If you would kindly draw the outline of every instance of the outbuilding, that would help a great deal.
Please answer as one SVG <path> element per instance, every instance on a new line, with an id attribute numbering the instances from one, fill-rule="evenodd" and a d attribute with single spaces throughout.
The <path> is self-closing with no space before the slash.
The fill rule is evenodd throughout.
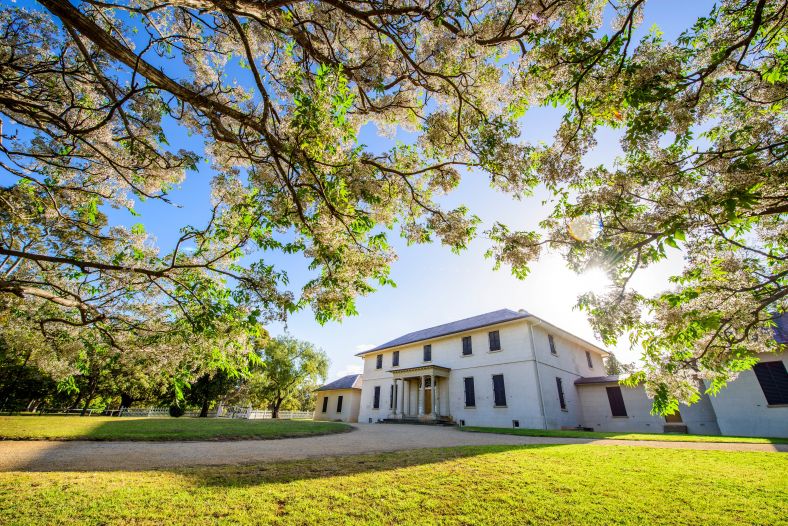
<path id="1" fill-rule="evenodd" d="M 352 374 L 340 378 L 317 389 L 317 398 L 314 416 L 314 420 L 321 420 L 351 422 L 357 422 L 358 418 L 361 396 L 362 374 Z"/>

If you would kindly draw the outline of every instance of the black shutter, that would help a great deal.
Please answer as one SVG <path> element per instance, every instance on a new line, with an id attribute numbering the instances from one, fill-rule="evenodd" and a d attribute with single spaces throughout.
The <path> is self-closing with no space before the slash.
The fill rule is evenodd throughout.
<path id="1" fill-rule="evenodd" d="M 423 361 L 428 362 L 432 361 L 431 358 L 431 345 L 424 345 L 423 352 Z"/>
<path id="2" fill-rule="evenodd" d="M 550 350 L 552 355 L 557 355 L 557 350 L 555 345 L 554 338 L 552 335 L 548 335 L 548 339 Z"/>
<path id="3" fill-rule="evenodd" d="M 585 353 L 586 355 L 587 361 L 589 368 L 593 368 L 593 364 L 590 352 L 586 351 Z"/>
<path id="4" fill-rule="evenodd" d="M 492 331 L 488 333 L 489 341 L 489 351 L 496 351 L 501 349 L 499 331 Z"/>
<path id="5" fill-rule="evenodd" d="M 627 414 L 620 386 L 606 387 L 608 399 L 611 408 L 612 416 L 617 417 L 626 417 Z"/>
<path id="6" fill-rule="evenodd" d="M 330 397 L 326 396 L 323 398 L 322 411 L 323 413 L 327 413 L 328 399 Z"/>
<path id="7" fill-rule="evenodd" d="M 757 363 L 753 368 L 759 383 L 769 405 L 775 405 L 788 404 L 788 373 L 782 360 Z"/>
<path id="8" fill-rule="evenodd" d="M 462 338 L 462 354 L 465 355 L 471 355 L 472 353 L 472 343 L 471 336 L 466 336 Z"/>
<path id="9" fill-rule="evenodd" d="M 390 409 L 393 409 L 394 399 L 394 387 L 393 383 L 390 387 Z"/>
<path id="10" fill-rule="evenodd" d="M 381 369 L 382 367 L 382 362 L 383 358 L 382 354 L 376 356 L 376 369 Z"/>
<path id="11" fill-rule="evenodd" d="M 343 396 L 339 395 L 337 401 L 337 405 L 336 412 L 341 414 L 343 401 Z"/>
<path id="12" fill-rule="evenodd" d="M 392 357 L 392 366 L 399 366 L 399 351 L 394 351 Z"/>
<path id="13" fill-rule="evenodd" d="M 566 404 L 563 389 L 562 383 L 562 379 L 560 377 L 556 377 L 557 390 L 558 392 L 559 399 L 561 410 L 566 409 Z"/>
<path id="14" fill-rule="evenodd" d="M 475 400 L 474 377 L 464 377 L 465 395 L 465 407 L 475 407 Z"/>
<path id="15" fill-rule="evenodd" d="M 375 386 L 374 391 L 373 409 L 379 409 L 380 403 L 380 386 Z"/>
<path id="16" fill-rule="evenodd" d="M 493 375 L 494 404 L 496 406 L 506 406 L 506 399 L 504 383 L 504 378 L 502 374 Z"/>

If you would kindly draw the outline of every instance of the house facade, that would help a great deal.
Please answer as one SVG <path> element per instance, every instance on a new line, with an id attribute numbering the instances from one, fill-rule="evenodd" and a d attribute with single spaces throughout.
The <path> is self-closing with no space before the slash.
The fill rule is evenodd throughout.
<path id="1" fill-rule="evenodd" d="M 407 334 L 358 355 L 364 362 L 357 416 L 359 422 L 370 423 L 390 420 L 446 422 L 469 426 L 512 427 L 547 429 L 582 428 L 593 430 L 661 433 L 673 431 L 712 435 L 720 433 L 747 436 L 788 436 L 788 388 L 788 375 L 785 368 L 786 354 L 763 356 L 762 363 L 780 361 L 744 373 L 719 396 L 710 398 L 704 395 L 698 403 L 681 407 L 678 414 L 665 417 L 650 414 L 651 402 L 642 387 L 631 388 L 620 386 L 617 377 L 605 376 L 603 361 L 607 351 L 529 313 L 504 309 Z M 328 412 L 317 416 L 335 416 Z M 323 402 L 318 399 L 318 412 Z"/>
<path id="2" fill-rule="evenodd" d="M 316 390 L 317 397 L 313 420 L 319 420 L 353 422 L 358 422 L 359 411 L 362 388 L 362 377 L 359 373 L 345 376 L 323 386 Z"/>

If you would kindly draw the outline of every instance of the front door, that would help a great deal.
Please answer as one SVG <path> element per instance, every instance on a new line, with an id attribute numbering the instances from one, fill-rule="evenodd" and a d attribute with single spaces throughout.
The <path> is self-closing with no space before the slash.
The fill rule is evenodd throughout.
<path id="1" fill-rule="evenodd" d="M 670 424 L 675 423 L 683 423 L 681 416 L 678 410 L 676 410 L 676 412 L 670 415 L 665 415 L 665 419 L 666 423 Z"/>
<path id="2" fill-rule="evenodd" d="M 426 388 L 424 392 L 425 397 L 424 404 L 424 413 L 427 414 L 431 414 L 432 412 L 432 408 L 431 403 L 432 399 L 431 392 L 431 388 Z"/>

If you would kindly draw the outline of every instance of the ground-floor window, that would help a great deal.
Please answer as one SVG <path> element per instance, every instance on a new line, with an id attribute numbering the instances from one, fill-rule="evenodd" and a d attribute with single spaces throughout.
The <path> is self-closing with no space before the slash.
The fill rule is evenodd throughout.
<path id="1" fill-rule="evenodd" d="M 562 380 L 560 377 L 556 377 L 557 390 L 559 399 L 560 407 L 562 410 L 566 410 L 567 408 L 563 389 Z"/>
<path id="2" fill-rule="evenodd" d="M 756 376 L 769 405 L 777 405 L 788 404 L 788 373 L 782 361 L 771 361 L 769 362 L 760 362 L 753 367 Z"/>
<path id="3" fill-rule="evenodd" d="M 373 409 L 379 409 L 380 405 L 380 386 L 375 386 L 374 390 Z"/>
<path id="4" fill-rule="evenodd" d="M 506 398 L 504 382 L 504 376 L 501 374 L 497 374 L 492 377 L 493 381 L 493 385 L 494 405 L 497 407 L 506 407 Z"/>
<path id="5" fill-rule="evenodd" d="M 337 404 L 336 411 L 337 413 L 341 413 L 342 412 L 343 396 L 339 395 L 337 399 Z"/>
<path id="6" fill-rule="evenodd" d="M 328 412 L 327 411 L 328 401 L 328 396 L 326 396 L 323 398 L 322 411 L 324 413 Z"/>
<path id="7" fill-rule="evenodd" d="M 617 417 L 626 417 L 627 414 L 621 389 L 619 386 L 612 386 L 606 388 L 608 398 L 611 409 L 612 416 Z"/>
<path id="8" fill-rule="evenodd" d="M 465 399 L 465 407 L 475 407 L 475 400 L 474 377 L 464 377 Z"/>

